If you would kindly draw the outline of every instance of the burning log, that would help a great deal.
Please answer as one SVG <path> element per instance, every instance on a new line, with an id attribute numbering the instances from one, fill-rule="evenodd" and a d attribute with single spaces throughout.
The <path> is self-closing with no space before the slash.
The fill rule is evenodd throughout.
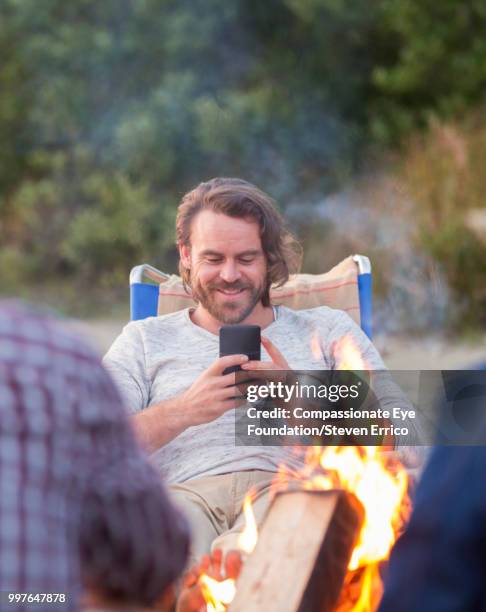
<path id="1" fill-rule="evenodd" d="M 310 610 L 331 611 L 337 604 L 347 569 L 363 520 L 363 508 L 354 495 L 340 490 L 326 491 L 289 491 L 278 493 L 266 516 L 256 548 L 245 564 L 237 583 L 236 595 L 228 610 L 232 612 L 267 612 L 272 609 L 281 612 L 306 612 Z"/>

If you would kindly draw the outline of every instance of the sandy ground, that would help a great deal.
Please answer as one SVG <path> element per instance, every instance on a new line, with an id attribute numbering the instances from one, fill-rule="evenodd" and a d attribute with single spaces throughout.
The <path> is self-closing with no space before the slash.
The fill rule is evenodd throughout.
<path id="1" fill-rule="evenodd" d="M 423 337 L 415 339 L 402 337 L 388 337 L 380 336 L 376 338 L 375 343 L 383 357 L 387 366 L 391 369 L 426 370 L 464 369 L 481 361 L 486 362 L 486 332 L 479 335 L 474 343 L 450 341 L 440 337 Z M 99 352 L 104 353 L 121 331 L 126 322 L 121 320 L 94 320 L 90 321 L 69 321 L 69 326 L 76 330 L 91 342 Z"/>

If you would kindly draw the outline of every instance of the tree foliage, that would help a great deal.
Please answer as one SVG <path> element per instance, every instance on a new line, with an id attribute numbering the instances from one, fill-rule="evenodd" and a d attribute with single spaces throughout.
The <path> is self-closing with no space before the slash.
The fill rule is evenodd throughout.
<path id="1" fill-rule="evenodd" d="M 486 79 L 486 7 L 483 0 L 444 0 L 435 4 L 416 0 L 267 0 L 103 0 L 1 0 L 0 35 L 0 267 L 16 268 L 22 277 L 97 278 L 118 283 L 131 264 L 148 257 L 156 264 L 165 264 L 173 250 L 173 215 L 180 194 L 200 181 L 215 175 L 238 175 L 258 183 L 283 203 L 308 193 L 325 192 L 339 187 L 365 162 L 369 145 L 396 143 L 416 127 L 426 125 L 432 115 L 451 117 L 480 102 Z"/>

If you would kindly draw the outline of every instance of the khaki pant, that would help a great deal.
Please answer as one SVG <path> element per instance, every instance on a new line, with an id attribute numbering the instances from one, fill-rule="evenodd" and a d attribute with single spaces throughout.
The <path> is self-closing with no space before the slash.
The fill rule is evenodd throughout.
<path id="1" fill-rule="evenodd" d="M 192 527 L 192 539 L 191 552 L 188 564 L 189 567 L 200 560 L 202 555 L 219 548 L 225 553 L 232 549 L 237 549 L 238 538 L 245 525 L 245 520 L 242 509 L 245 496 L 251 489 L 255 519 L 260 526 L 269 503 L 270 486 L 275 477 L 275 473 L 263 471 L 251 470 L 190 480 L 182 484 L 172 485 L 170 489 L 173 502 L 179 506 L 187 517 Z"/>

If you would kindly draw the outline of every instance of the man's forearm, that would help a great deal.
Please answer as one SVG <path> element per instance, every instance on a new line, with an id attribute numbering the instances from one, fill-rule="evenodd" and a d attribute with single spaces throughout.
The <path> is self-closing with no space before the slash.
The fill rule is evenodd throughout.
<path id="1" fill-rule="evenodd" d="M 179 398 L 175 398 L 155 404 L 132 416 L 132 422 L 137 438 L 144 448 L 150 453 L 165 445 L 181 433 L 190 426 L 182 408 Z"/>

